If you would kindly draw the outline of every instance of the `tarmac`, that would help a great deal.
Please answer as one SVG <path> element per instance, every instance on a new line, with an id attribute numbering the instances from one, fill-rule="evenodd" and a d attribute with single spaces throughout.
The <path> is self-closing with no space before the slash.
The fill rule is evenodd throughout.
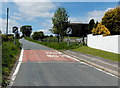
<path id="1" fill-rule="evenodd" d="M 87 54 L 81 53 L 76 51 L 70 50 L 64 50 L 60 51 L 75 58 L 88 64 L 102 70 L 109 73 L 118 77 L 120 77 L 120 72 L 119 74 L 120 70 L 120 66 L 119 68 L 120 64 L 120 63 L 115 61 L 113 61 L 99 57 Z"/>

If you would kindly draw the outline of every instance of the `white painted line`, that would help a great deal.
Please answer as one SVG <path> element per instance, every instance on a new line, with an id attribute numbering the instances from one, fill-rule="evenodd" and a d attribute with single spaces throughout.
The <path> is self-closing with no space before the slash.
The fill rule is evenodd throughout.
<path id="1" fill-rule="evenodd" d="M 104 62 L 98 59 L 97 61 L 98 61 L 105 64 L 111 65 L 112 64 L 110 64 L 106 62 Z M 89 57 L 85 55 L 80 55 L 87 58 L 88 58 L 95 59 L 90 57 Z M 112 65 L 113 66 L 117 68 L 118 68 L 118 65 Z M 67 51 L 68 53 L 70 52 L 68 51 Z"/>
<path id="2" fill-rule="evenodd" d="M 97 61 L 98 61 L 105 64 L 111 65 L 112 64 L 110 64 L 106 62 L 104 62 L 98 59 Z M 85 57 L 88 58 L 92 58 L 84 55 L 80 55 Z M 115 65 L 113 65 L 111 66 L 113 66 L 117 68 L 119 67 Z M 93 59 L 94 59 L 94 58 L 93 57 Z"/>
<path id="3" fill-rule="evenodd" d="M 18 62 L 17 66 L 11 78 L 11 81 L 10 86 L 14 85 L 13 84 L 13 80 L 14 81 L 19 70 L 22 62 L 23 56 L 23 52 L 24 52 L 23 48 L 22 48 L 20 56 Z"/>
<path id="4" fill-rule="evenodd" d="M 98 68 L 86 63 L 87 62 L 79 62 L 82 63 L 90 67 L 95 68 L 95 69 L 105 73 L 114 77 L 119 78 L 117 76 L 105 71 L 99 68 Z M 74 59 L 78 61 L 82 61 L 77 59 L 75 58 L 80 58 L 79 57 L 72 55 L 68 55 L 74 57 L 76 57 L 72 59 Z"/>
<path id="5" fill-rule="evenodd" d="M 99 68 L 93 66 L 86 63 L 86 65 L 87 65 L 100 71 L 112 76 L 118 78 L 117 76 L 113 74 L 103 70 Z M 84 64 L 85 64 L 85 63 L 84 62 Z"/>
<path id="6" fill-rule="evenodd" d="M 60 56 L 54 55 L 47 55 L 47 57 L 58 57 Z"/>

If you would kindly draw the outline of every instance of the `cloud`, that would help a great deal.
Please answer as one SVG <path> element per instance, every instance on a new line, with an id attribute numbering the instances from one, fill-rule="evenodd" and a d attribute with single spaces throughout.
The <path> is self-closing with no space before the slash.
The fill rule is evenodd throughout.
<path id="1" fill-rule="evenodd" d="M 9 18 L 16 20 L 22 20 L 22 18 L 17 16 L 12 16 Z"/>
<path id="2" fill-rule="evenodd" d="M 41 29 L 37 31 L 44 31 L 42 32 L 46 35 L 51 35 L 52 33 L 48 30 L 50 29 Z"/>
<path id="3" fill-rule="evenodd" d="M 2 0 L 2 2 L 51 2 L 53 0 Z"/>
<path id="4" fill-rule="evenodd" d="M 72 23 L 79 23 L 80 21 L 80 19 L 78 18 L 72 17 L 74 18 L 70 17 L 68 20 Z"/>
<path id="5" fill-rule="evenodd" d="M 10 19 L 9 18 L 9 23 L 8 28 L 8 30 L 9 28 L 8 33 L 12 33 L 12 27 L 15 26 L 20 27 L 21 24 L 20 24 L 14 20 Z M 1 26 L 0 24 L 0 29 L 2 32 L 2 34 L 5 34 L 6 32 L 6 23 L 7 23 L 6 19 L 4 19 L 0 18 L 0 22 Z"/>
<path id="6" fill-rule="evenodd" d="M 108 8 L 105 10 L 96 10 L 88 12 L 87 11 L 87 15 L 82 17 L 70 17 L 69 20 L 71 23 L 89 23 L 90 20 L 93 19 L 96 21 L 100 22 L 101 21 L 103 16 L 104 16 L 105 12 L 111 9 L 114 9 L 112 8 Z"/>
<path id="7" fill-rule="evenodd" d="M 112 9 L 115 9 L 113 8 L 107 8 L 106 11 L 108 11 Z"/>
<path id="8" fill-rule="evenodd" d="M 96 10 L 89 12 L 88 12 L 87 16 L 88 14 L 87 18 L 88 22 L 90 19 L 96 19 L 94 20 L 99 22 L 102 21 L 102 17 L 104 16 L 105 12 L 106 12 L 111 9 L 115 9 L 113 8 L 108 8 L 105 10 Z"/>
<path id="9" fill-rule="evenodd" d="M 42 27 L 50 29 L 53 25 L 52 22 L 52 20 L 45 20 L 45 22 L 41 22 L 40 24 Z"/>
<path id="10" fill-rule="evenodd" d="M 104 11 L 100 10 L 99 11 L 97 10 L 93 10 L 95 11 L 88 12 L 88 17 L 87 18 L 88 20 L 93 19 L 96 21 L 99 21 L 99 23 L 104 15 L 105 11 L 103 10 Z"/>
<path id="11" fill-rule="evenodd" d="M 37 17 L 49 18 L 53 16 L 55 14 L 51 11 L 54 10 L 57 6 L 51 2 L 39 2 L 37 3 L 33 1 L 34 2 L 14 2 L 18 7 L 18 9 L 19 13 L 15 13 L 16 17 L 17 16 L 23 17 L 28 20 L 32 20 Z"/>
<path id="12" fill-rule="evenodd" d="M 10 2 L 14 1 L 19 2 L 34 2 L 32 1 L 37 2 L 118 2 L 120 0 L 2 0 L 5 2 Z"/>

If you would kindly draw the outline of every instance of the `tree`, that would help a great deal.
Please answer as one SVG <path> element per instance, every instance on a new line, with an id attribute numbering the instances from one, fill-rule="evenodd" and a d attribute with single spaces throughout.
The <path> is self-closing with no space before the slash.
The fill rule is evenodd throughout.
<path id="1" fill-rule="evenodd" d="M 112 35 L 120 34 L 120 6 L 117 6 L 116 8 L 108 10 L 105 14 L 102 19 L 102 24 L 106 26 L 104 27 L 107 27 L 110 31 Z"/>
<path id="2" fill-rule="evenodd" d="M 98 21 L 94 24 L 94 28 L 96 28 L 98 24 Z"/>
<path id="3" fill-rule="evenodd" d="M 42 40 L 43 40 L 43 39 L 45 36 L 43 32 L 41 31 L 37 32 L 34 32 L 32 36 L 33 39 L 36 40 L 40 40 L 38 39 Z"/>
<path id="4" fill-rule="evenodd" d="M 2 31 L 0 29 L 0 34 L 2 34 Z"/>
<path id="5" fill-rule="evenodd" d="M 52 33 L 50 36 L 51 37 L 53 37 Z"/>
<path id="6" fill-rule="evenodd" d="M 101 24 L 103 23 L 99 23 L 96 28 L 93 28 L 92 33 L 94 35 L 101 35 L 102 34 L 104 36 L 110 35 L 110 31 L 103 25 Z"/>
<path id="7" fill-rule="evenodd" d="M 20 29 L 21 33 L 22 31 L 22 36 L 29 37 L 30 37 L 30 36 L 32 32 L 32 26 L 30 25 L 24 25 L 26 26 L 22 26 Z"/>
<path id="8" fill-rule="evenodd" d="M 93 30 L 95 22 L 94 19 L 91 19 L 88 26 L 88 33 L 91 34 L 92 32 L 91 31 Z"/>
<path id="9" fill-rule="evenodd" d="M 69 18 L 67 11 L 66 13 L 66 9 L 64 8 L 58 8 L 54 14 L 54 16 L 52 18 L 53 28 L 52 26 L 51 32 L 55 34 L 57 34 L 58 40 L 59 43 L 59 37 L 61 38 L 61 42 L 66 32 L 67 26 L 68 28 L 68 22 L 69 24 L 68 20 L 68 16 Z"/>

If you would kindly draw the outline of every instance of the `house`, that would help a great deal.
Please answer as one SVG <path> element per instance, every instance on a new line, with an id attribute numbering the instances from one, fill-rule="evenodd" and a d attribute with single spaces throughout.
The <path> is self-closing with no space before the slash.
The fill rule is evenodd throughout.
<path id="1" fill-rule="evenodd" d="M 86 23 L 70 23 L 70 27 L 72 28 L 72 35 L 69 36 L 73 37 L 79 37 L 86 36 L 88 32 L 88 24 Z"/>

